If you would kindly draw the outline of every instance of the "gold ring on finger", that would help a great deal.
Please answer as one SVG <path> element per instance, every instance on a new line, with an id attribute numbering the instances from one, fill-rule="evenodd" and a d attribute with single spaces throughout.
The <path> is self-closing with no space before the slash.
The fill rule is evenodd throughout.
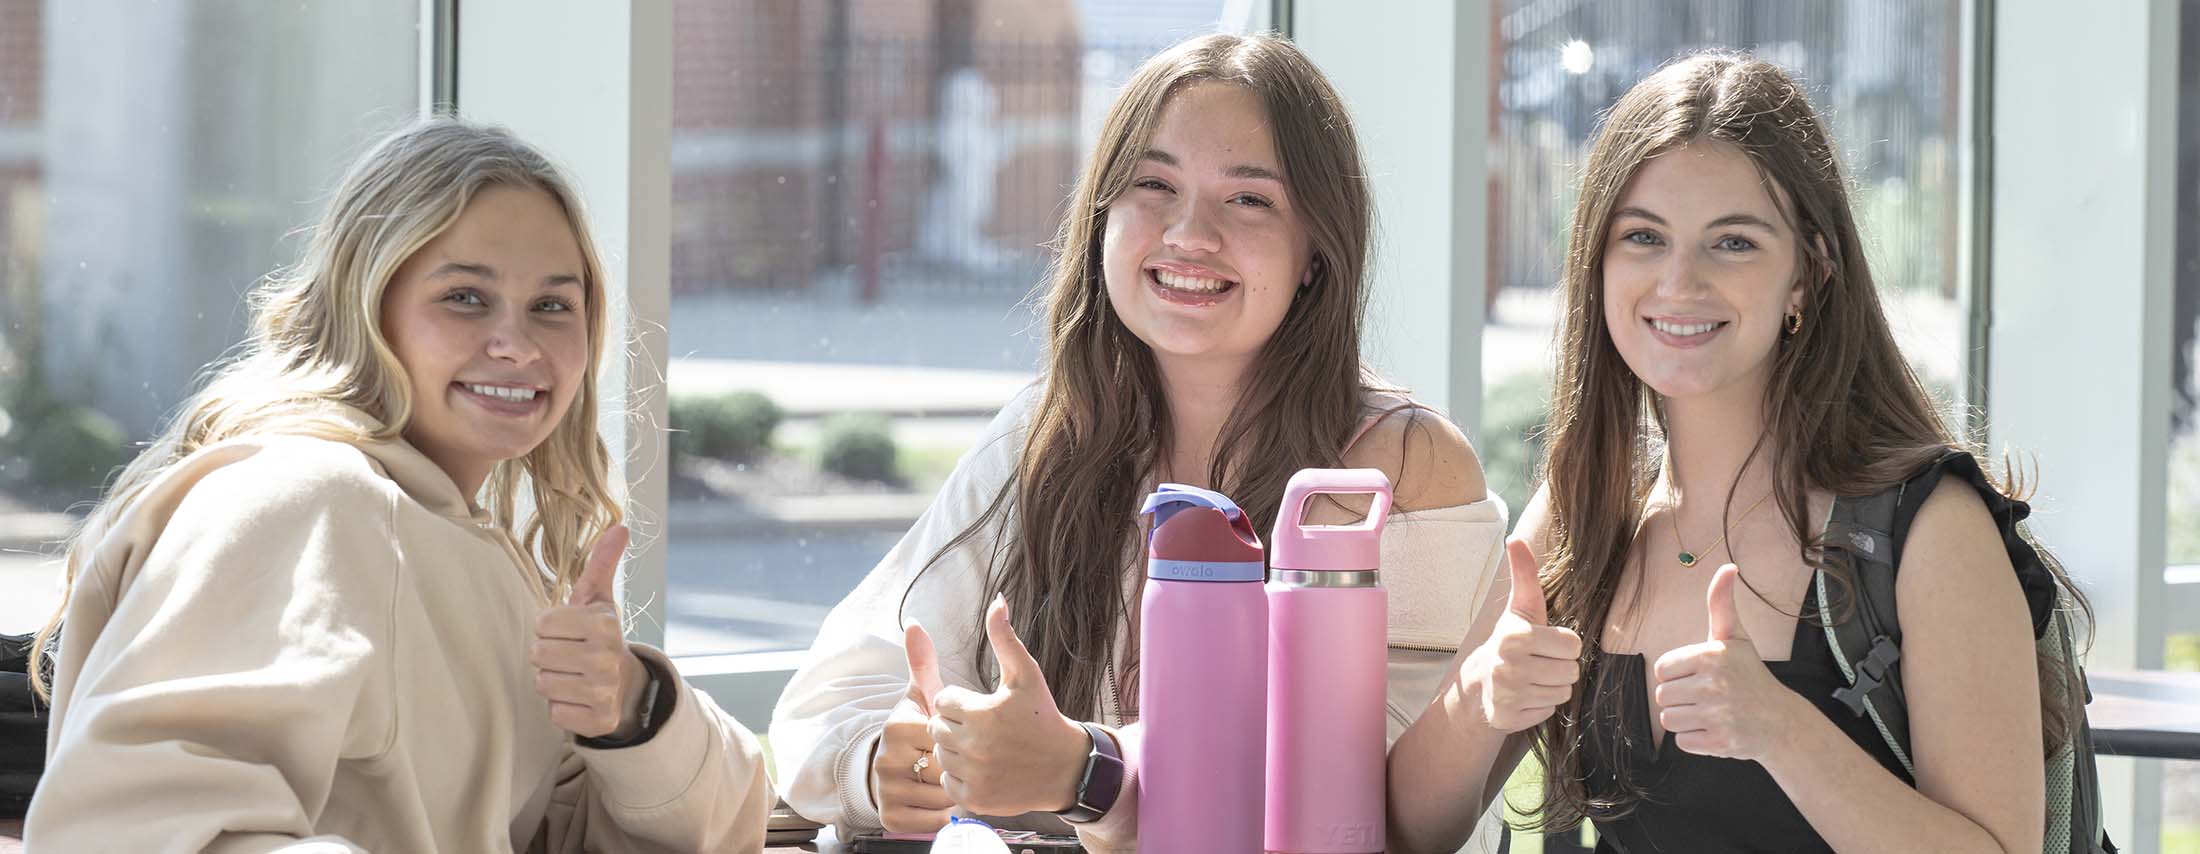
<path id="1" fill-rule="evenodd" d="M 913 776 L 916 781 L 921 783 L 925 781 L 923 777 L 925 769 L 929 767 L 931 762 L 931 757 L 930 753 L 923 753 L 915 762 L 912 767 Z"/>

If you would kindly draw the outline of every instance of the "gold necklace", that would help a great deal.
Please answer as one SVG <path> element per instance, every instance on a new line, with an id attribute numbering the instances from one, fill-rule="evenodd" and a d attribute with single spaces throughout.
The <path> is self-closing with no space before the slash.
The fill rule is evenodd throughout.
<path id="1" fill-rule="evenodd" d="M 1676 544 L 1680 546 L 1678 559 L 1683 568 L 1692 568 L 1705 556 L 1725 542 L 1730 531 L 1723 531 L 1719 538 L 1701 553 L 1688 548 L 1680 539 L 1680 530 L 1677 504 L 1671 504 L 1675 512 L 1673 528 Z M 1738 523 L 1745 519 L 1772 494 L 1768 492 L 1732 521 Z"/>

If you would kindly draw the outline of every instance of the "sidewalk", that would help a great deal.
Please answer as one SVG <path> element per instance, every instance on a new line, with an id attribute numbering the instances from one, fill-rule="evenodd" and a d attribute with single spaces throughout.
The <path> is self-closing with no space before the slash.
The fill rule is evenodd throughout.
<path id="1" fill-rule="evenodd" d="M 815 417 L 849 411 L 876 412 L 899 417 L 924 418 L 958 417 L 988 418 L 1037 378 L 1031 371 L 947 369 L 897 365 L 857 365 L 707 358 L 677 358 L 670 361 L 668 385 L 674 397 L 716 395 L 739 391 L 762 391 L 791 417 Z"/>

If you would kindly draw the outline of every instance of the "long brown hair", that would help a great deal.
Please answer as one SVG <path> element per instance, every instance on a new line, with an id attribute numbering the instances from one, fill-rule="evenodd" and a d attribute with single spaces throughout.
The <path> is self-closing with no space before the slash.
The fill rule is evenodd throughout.
<path id="1" fill-rule="evenodd" d="M 1371 200 L 1357 142 L 1342 101 L 1313 63 L 1290 42 L 1278 36 L 1215 34 L 1187 40 L 1145 61 L 1114 101 L 1067 207 L 1042 297 L 1048 325 L 1044 384 L 1016 470 L 982 515 L 940 553 L 951 552 L 991 525 L 1002 531 L 989 556 L 985 592 L 1005 595 L 1017 632 L 1038 659 L 1059 709 L 1082 720 L 1098 716 L 1117 628 L 1129 613 L 1124 574 L 1132 568 L 1139 492 L 1170 444 L 1168 408 L 1153 355 L 1112 310 L 1103 276 L 1101 244 L 1110 206 L 1128 187 L 1171 95 L 1198 81 L 1240 85 L 1263 102 L 1290 197 L 1303 216 L 1314 252 L 1312 284 L 1298 294 L 1243 381 L 1237 405 L 1219 435 L 1207 482 L 1239 501 L 1262 532 L 1273 524 L 1288 477 L 1301 468 L 1340 465 L 1340 449 L 1360 417 L 1371 382 L 1364 376 L 1358 348 L 1365 305 L 1362 277 L 1371 240 Z M 977 671 L 994 678 L 985 643 L 974 652 Z M 981 638 L 983 613 L 972 616 Z"/>
<path id="2" fill-rule="evenodd" d="M 1664 426 L 1651 389 L 1628 368 L 1612 342 L 1602 306 L 1603 254 L 1616 201 L 1646 159 L 1701 139 L 1723 141 L 1747 155 L 1764 178 L 1798 242 L 1806 324 L 1776 344 L 1762 401 L 1765 428 L 1742 466 L 1768 454 L 1776 505 L 1808 565 L 1825 567 L 1840 582 L 1850 581 L 1837 547 L 1814 538 L 1807 506 L 1813 486 L 1844 495 L 1869 495 L 1894 486 L 1951 447 L 1966 447 L 1940 419 L 1926 390 L 1901 356 L 1887 324 L 1849 203 L 1846 177 L 1820 118 L 1795 80 L 1772 64 L 1741 53 L 1697 53 L 1671 62 L 1624 94 L 1603 121 L 1591 150 L 1571 225 L 1550 425 L 1541 469 L 1550 508 L 1542 581 L 1552 624 L 1570 627 L 1588 640 L 1583 652 L 1593 664 L 1658 469 Z M 1592 727 L 1611 723 L 1598 709 L 1602 693 L 1585 681 L 1584 688 L 1536 731 L 1535 750 L 1548 775 L 1535 826 L 1570 829 L 1584 818 L 1621 815 L 1643 796 L 1621 762 L 1612 762 L 1618 783 L 1612 792 L 1591 794 L 1585 777 L 1583 737 Z M 2071 672 L 2041 658 L 2043 728 L 2050 753 L 2063 737 Z M 2049 559 L 2059 584 L 2081 611 L 2085 603 Z"/>
<path id="3" fill-rule="evenodd" d="M 591 542 L 623 516 L 616 491 L 609 481 L 609 455 L 597 430 L 597 376 L 608 329 L 605 275 L 574 186 L 546 156 L 501 127 L 442 115 L 421 120 L 382 136 L 353 162 L 312 230 L 299 263 L 264 279 L 251 295 L 252 331 L 229 358 L 207 367 L 202 386 L 178 407 L 151 442 L 109 485 L 104 498 L 70 539 L 65 559 L 63 602 L 35 638 L 32 685 L 42 696 L 49 690 L 41 670 L 76 583 L 102 539 L 160 476 L 200 449 L 250 435 L 302 435 L 356 444 L 399 440 L 413 412 L 409 379 L 380 330 L 381 297 L 400 265 L 453 224 L 475 193 L 490 186 L 534 187 L 550 194 L 569 217 L 583 260 L 589 358 L 580 388 L 564 416 L 546 440 L 522 457 L 496 463 L 483 489 L 494 526 L 519 536 L 524 548 L 548 568 L 529 567 L 528 580 L 545 604 L 561 597 L 582 572 Z M 331 413 L 336 406 L 360 409 L 380 423 L 370 431 Z M 518 511 L 523 497 L 534 505 L 531 514 Z"/>

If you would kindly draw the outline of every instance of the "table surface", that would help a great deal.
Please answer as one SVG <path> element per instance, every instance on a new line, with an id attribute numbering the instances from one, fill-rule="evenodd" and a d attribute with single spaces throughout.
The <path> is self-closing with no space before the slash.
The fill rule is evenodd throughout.
<path id="1" fill-rule="evenodd" d="M 797 846 L 774 846 L 764 849 L 775 854 L 782 852 L 816 852 L 820 854 L 847 854 L 849 848 L 832 840 L 830 828 L 822 832 L 823 837 L 820 841 Z M 0 819 L 0 854 L 23 854 L 24 849 L 20 840 L 22 832 L 22 821 L 10 819 Z"/>
<path id="2" fill-rule="evenodd" d="M 2099 747 L 2132 748 L 2123 752 L 2127 755 L 2162 756 L 2166 758 L 2200 759 L 2200 673 L 2154 671 L 2092 670 L 2086 675 L 2094 696 L 2086 711 Z M 817 841 L 797 846 L 773 846 L 767 852 L 815 852 L 819 854 L 848 854 L 848 847 L 834 840 L 828 828 Z M 21 821 L 0 819 L 0 854 L 21 854 Z"/>

